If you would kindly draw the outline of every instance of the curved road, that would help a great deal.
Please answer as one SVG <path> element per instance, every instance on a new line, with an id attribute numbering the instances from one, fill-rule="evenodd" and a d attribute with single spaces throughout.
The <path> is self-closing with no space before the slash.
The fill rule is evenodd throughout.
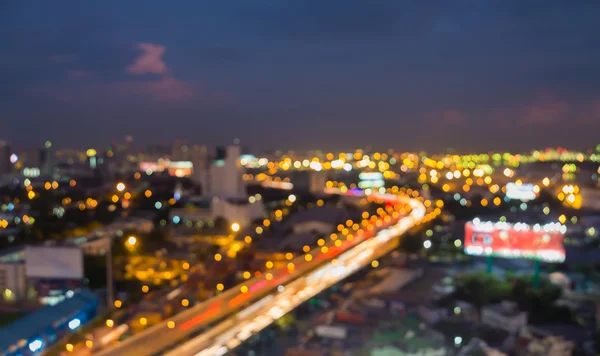
<path id="1" fill-rule="evenodd" d="M 386 194 L 382 195 L 377 194 L 373 196 L 395 202 L 409 203 L 413 208 L 411 214 L 396 221 L 392 220 L 393 226 L 388 229 L 389 224 L 382 226 L 383 230 L 375 235 L 368 231 L 361 235 L 356 236 L 352 241 L 345 240 L 340 247 L 331 246 L 326 253 L 322 253 L 320 247 L 310 251 L 312 259 L 307 261 L 304 254 L 293 260 L 295 268 L 290 270 L 286 268 L 272 271 L 270 280 L 266 273 L 259 277 L 251 279 L 187 310 L 176 315 L 170 319 L 153 326 L 139 334 L 95 354 L 105 356 L 109 355 L 122 356 L 147 356 L 154 355 L 178 344 L 192 336 L 202 332 L 209 325 L 243 309 L 252 303 L 274 292 L 280 286 L 286 286 L 294 280 L 306 275 L 321 265 L 331 266 L 331 259 L 347 251 L 351 251 L 357 246 L 363 246 L 363 242 L 376 243 L 384 243 L 382 236 L 388 239 L 392 237 L 389 231 L 396 231 L 394 237 L 406 230 L 400 232 L 399 228 L 407 229 L 413 226 L 415 221 L 423 218 L 425 211 L 424 206 L 416 200 Z M 241 288 L 248 288 L 245 293 Z"/>

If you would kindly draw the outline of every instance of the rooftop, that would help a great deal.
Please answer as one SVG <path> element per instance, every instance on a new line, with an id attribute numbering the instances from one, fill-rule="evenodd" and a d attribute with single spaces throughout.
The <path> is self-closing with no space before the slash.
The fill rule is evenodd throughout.
<path id="1" fill-rule="evenodd" d="M 36 312 L 30 314 L 0 329 L 0 350 L 5 350 L 22 339 L 29 340 L 37 337 L 54 324 L 62 321 L 66 318 L 72 317 L 79 312 L 85 307 L 98 302 L 97 296 L 89 290 L 80 290 L 70 298 L 56 305 L 43 308 Z"/>

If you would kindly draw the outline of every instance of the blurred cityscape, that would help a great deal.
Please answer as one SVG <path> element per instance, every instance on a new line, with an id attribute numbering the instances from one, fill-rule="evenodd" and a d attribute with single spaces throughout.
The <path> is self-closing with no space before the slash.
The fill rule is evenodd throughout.
<path id="1" fill-rule="evenodd" d="M 253 152 L 237 140 L 215 149 L 182 140 L 166 145 L 141 146 L 129 135 L 120 142 L 84 150 L 56 149 L 51 140 L 29 149 L 0 140 L 0 354 L 7 355 L 346 355 L 595 355 L 600 344 L 598 319 L 600 295 L 600 145 L 576 151 L 558 147 L 525 152 L 439 153 L 384 151 L 363 148 L 345 152 Z"/>

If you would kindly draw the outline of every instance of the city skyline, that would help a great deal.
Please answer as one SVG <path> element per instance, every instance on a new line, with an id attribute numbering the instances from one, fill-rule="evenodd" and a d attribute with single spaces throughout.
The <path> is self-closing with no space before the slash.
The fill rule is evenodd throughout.
<path id="1" fill-rule="evenodd" d="M 575 148 L 595 146 L 595 133 L 600 127 L 600 70 L 597 65 L 600 55 L 595 42 L 597 4 L 546 2 L 521 3 L 492 1 L 462 6 L 436 1 L 427 5 L 380 2 L 366 4 L 353 0 L 342 3 L 310 1 L 288 5 L 279 2 L 210 4 L 189 3 L 188 8 L 164 8 L 160 2 L 144 2 L 144 6 L 118 3 L 114 8 L 71 2 L 27 5 L 6 5 L 2 14 L 0 73 L 4 80 L 0 87 L 2 137 L 16 147 L 39 147 L 48 139 L 58 147 L 100 147 L 131 134 L 139 145 L 159 142 L 167 144 L 178 138 L 210 146 L 231 142 L 236 137 L 253 151 L 273 149 L 312 149 L 333 150 L 370 146 L 379 149 L 440 151 L 449 146 L 461 151 L 520 150 L 560 146 Z"/>

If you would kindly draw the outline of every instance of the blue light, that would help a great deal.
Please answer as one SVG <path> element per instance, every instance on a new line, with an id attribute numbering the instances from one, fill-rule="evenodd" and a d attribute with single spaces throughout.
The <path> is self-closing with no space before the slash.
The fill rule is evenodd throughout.
<path id="1" fill-rule="evenodd" d="M 181 197 L 181 193 L 179 192 L 175 192 L 174 195 L 174 199 L 177 201 L 179 201 Z"/>
<path id="2" fill-rule="evenodd" d="M 172 223 L 178 224 L 180 222 L 180 218 L 178 216 L 174 216 L 172 220 L 174 222 Z"/>
<path id="3" fill-rule="evenodd" d="M 155 203 L 155 207 L 158 211 L 159 210 L 162 208 L 162 203 L 158 201 Z"/>
<path id="4" fill-rule="evenodd" d="M 31 351 L 32 352 L 36 352 L 40 350 L 43 346 L 43 344 L 42 340 L 36 339 L 38 340 L 35 340 L 30 343 L 29 344 L 29 348 Z"/>
<path id="5" fill-rule="evenodd" d="M 13 211 L 14 207 L 15 207 L 13 203 L 9 203 L 7 207 L 8 209 L 8 211 Z"/>
<path id="6" fill-rule="evenodd" d="M 81 321 L 78 319 L 76 318 L 72 320 L 68 323 L 68 327 L 72 330 L 75 330 L 77 328 L 81 325 Z"/>

